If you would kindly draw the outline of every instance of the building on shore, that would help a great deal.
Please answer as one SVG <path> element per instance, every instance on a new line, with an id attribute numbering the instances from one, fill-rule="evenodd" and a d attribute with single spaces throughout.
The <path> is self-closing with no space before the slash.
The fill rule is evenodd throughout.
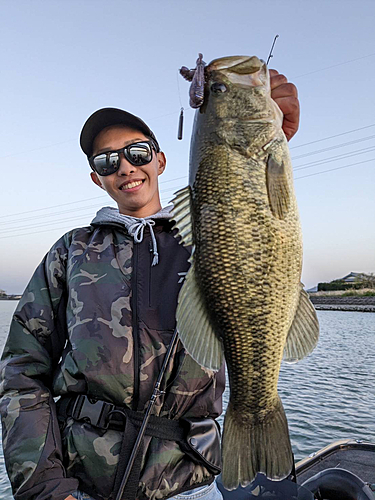
<path id="1" fill-rule="evenodd" d="M 0 289 L 0 300 L 20 300 L 22 296 L 23 295 L 7 295 L 7 293 L 3 290 Z"/>
<path id="2" fill-rule="evenodd" d="M 360 273 L 350 272 L 349 274 L 341 278 L 333 280 L 334 281 L 323 283 L 318 283 L 317 290 L 322 291 L 349 290 L 352 289 L 375 288 L 375 277 L 374 273 L 367 274 L 365 273 Z"/>

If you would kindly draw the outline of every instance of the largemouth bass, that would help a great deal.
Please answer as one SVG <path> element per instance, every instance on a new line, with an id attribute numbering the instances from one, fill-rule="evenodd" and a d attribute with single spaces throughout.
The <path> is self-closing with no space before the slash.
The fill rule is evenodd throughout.
<path id="1" fill-rule="evenodd" d="M 198 363 L 210 370 L 218 370 L 222 364 L 224 352 L 229 375 L 230 399 L 225 418 L 222 446 L 223 484 L 228 490 L 248 484 L 260 472 L 275 480 L 282 480 L 292 471 L 293 460 L 286 417 L 277 390 L 279 372 L 283 354 L 287 361 L 297 361 L 312 351 L 318 340 L 319 328 L 314 308 L 300 282 L 302 259 L 301 231 L 293 184 L 291 163 L 286 139 L 282 129 L 282 113 L 270 95 L 269 73 L 266 64 L 256 57 L 236 56 L 217 59 L 205 66 L 204 102 L 196 112 L 191 144 L 189 186 L 177 192 L 174 201 L 174 218 L 182 244 L 193 246 L 190 269 L 180 293 L 176 317 L 181 340 L 185 348 Z"/>

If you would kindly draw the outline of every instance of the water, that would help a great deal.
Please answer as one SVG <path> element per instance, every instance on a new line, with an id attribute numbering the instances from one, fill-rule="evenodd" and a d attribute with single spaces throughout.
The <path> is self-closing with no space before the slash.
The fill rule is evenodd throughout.
<path id="1" fill-rule="evenodd" d="M 2 300 L 0 303 L 0 350 L 2 354 L 4 344 L 9 330 L 9 326 L 11 321 L 11 318 L 18 303 L 17 301 L 6 301 Z M 0 500 L 13 498 L 9 481 L 6 473 L 2 445 L 2 440 L 0 436 Z"/>
<path id="2" fill-rule="evenodd" d="M 338 439 L 363 439 L 375 442 L 375 313 L 318 311 L 321 333 L 319 344 L 311 355 L 297 364 L 290 365 L 282 364 L 279 382 L 279 390 L 287 415 L 294 454 L 297 460 L 304 458 L 310 454 Z M 2 350 L 8 332 L 10 320 L 16 306 L 16 301 L 0 301 L 0 350 Z M 2 449 L 0 449 L 0 500 L 12 498 L 11 492 L 5 469 Z M 229 394 L 227 390 L 224 395 L 224 404 L 227 404 Z"/>

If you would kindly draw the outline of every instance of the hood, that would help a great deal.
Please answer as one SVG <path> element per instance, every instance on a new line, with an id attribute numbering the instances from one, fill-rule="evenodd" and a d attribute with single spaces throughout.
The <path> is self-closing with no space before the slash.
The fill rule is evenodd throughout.
<path id="1" fill-rule="evenodd" d="M 156 219 L 172 219 L 172 205 L 169 205 L 153 215 L 143 218 L 139 218 L 126 215 L 120 214 L 118 209 L 113 207 L 104 207 L 98 211 L 91 224 L 95 226 L 100 225 L 111 225 L 124 226 L 127 231 L 133 238 L 135 243 L 140 243 L 143 239 L 144 229 L 147 225 L 151 235 L 153 247 L 153 257 L 152 266 L 157 265 L 159 261 L 157 243 L 153 228 Z"/>
<path id="2" fill-rule="evenodd" d="M 172 211 L 173 205 L 168 205 L 155 214 L 144 218 L 138 218 L 122 214 L 120 214 L 118 208 L 112 207 L 104 207 L 99 210 L 93 220 L 92 219 L 91 225 L 98 225 L 119 224 L 127 228 L 135 223 L 140 222 L 144 220 L 167 219 L 171 219 L 172 215 Z"/>

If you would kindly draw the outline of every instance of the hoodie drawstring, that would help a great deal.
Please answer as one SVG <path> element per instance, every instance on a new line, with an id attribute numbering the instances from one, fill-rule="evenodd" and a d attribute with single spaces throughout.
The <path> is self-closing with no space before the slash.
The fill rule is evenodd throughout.
<path id="1" fill-rule="evenodd" d="M 136 221 L 128 227 L 128 231 L 130 235 L 134 238 L 135 243 L 139 243 L 143 241 L 144 229 L 147 225 L 149 227 L 152 240 L 153 248 L 153 257 L 152 266 L 155 266 L 159 261 L 156 238 L 153 229 L 154 224 L 155 226 L 155 221 L 151 219 L 148 220 L 141 218 Z"/>

